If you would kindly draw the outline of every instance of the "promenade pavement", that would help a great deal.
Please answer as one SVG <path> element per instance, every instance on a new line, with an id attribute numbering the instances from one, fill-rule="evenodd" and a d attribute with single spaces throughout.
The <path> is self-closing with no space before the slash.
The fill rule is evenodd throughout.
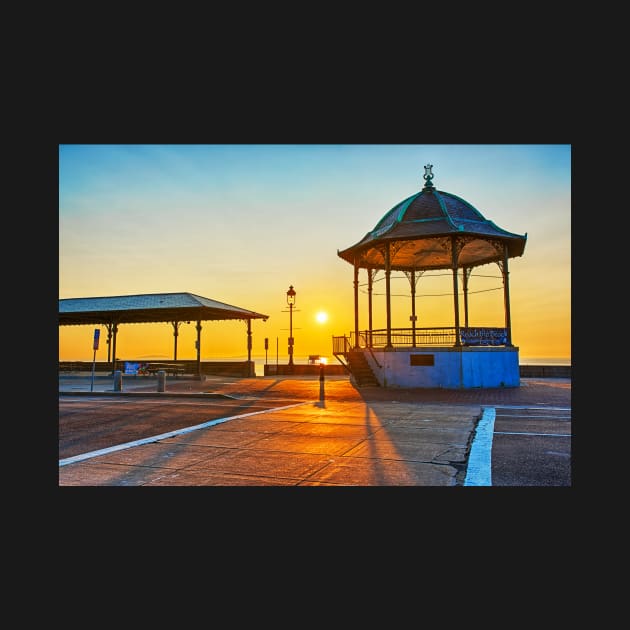
<path id="1" fill-rule="evenodd" d="M 357 388 L 347 376 L 330 376 L 321 381 L 317 376 L 236 378 L 207 376 L 205 380 L 167 377 L 164 392 L 157 392 L 157 378 L 123 376 L 122 391 L 113 391 L 113 377 L 84 374 L 59 377 L 59 486 L 445 486 L 484 485 L 470 482 L 470 456 L 478 427 L 486 411 L 498 407 L 570 410 L 571 404 L 571 379 L 552 378 L 521 378 L 521 387 L 472 390 Z M 484 466 L 484 456 L 475 459 L 475 467 Z M 94 442 L 94 427 L 98 427 L 100 442 Z"/>

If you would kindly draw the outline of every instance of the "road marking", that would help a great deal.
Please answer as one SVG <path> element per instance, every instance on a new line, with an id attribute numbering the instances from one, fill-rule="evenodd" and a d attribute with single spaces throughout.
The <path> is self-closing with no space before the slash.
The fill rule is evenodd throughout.
<path id="1" fill-rule="evenodd" d="M 213 399 L 203 400 L 195 399 L 185 400 L 163 399 L 156 399 L 156 406 L 159 405 L 160 407 L 182 405 L 207 407 L 208 405 L 230 407 L 249 405 L 250 407 L 254 405 L 261 406 L 275 402 L 272 399 L 251 398 L 245 399 Z M 77 398 L 69 398 L 60 401 L 60 405 L 80 405 L 98 400 L 102 400 L 102 397 L 83 397 Z M 122 399 L 117 399 L 107 400 L 105 404 L 117 404 L 124 405 L 130 402 L 130 398 Z M 275 403 L 282 402 L 276 398 Z"/>
<path id="2" fill-rule="evenodd" d="M 496 414 L 495 408 L 487 407 L 483 410 L 482 417 L 476 428 L 469 456 L 466 477 L 464 482 L 464 486 L 491 486 L 491 458 L 493 433 Z"/>
<path id="3" fill-rule="evenodd" d="M 154 436 L 90 452 L 59 460 L 60 467 L 109 453 L 142 445 L 205 428 L 229 421 L 235 419 L 282 410 L 307 404 L 312 404 L 312 401 L 307 401 L 294 404 L 258 411 L 212 420 L 207 422 Z"/>

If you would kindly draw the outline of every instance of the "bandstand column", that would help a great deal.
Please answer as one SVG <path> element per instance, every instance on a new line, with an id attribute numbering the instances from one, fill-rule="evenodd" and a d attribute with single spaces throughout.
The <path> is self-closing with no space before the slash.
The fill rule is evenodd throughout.
<path id="1" fill-rule="evenodd" d="M 358 261 L 355 257 L 354 264 L 354 278 L 353 282 L 354 298 L 354 322 L 355 338 L 354 349 L 359 349 L 359 319 L 358 315 L 359 311 L 359 293 L 358 289 L 359 285 L 359 270 Z"/>
<path id="2" fill-rule="evenodd" d="M 508 257 L 509 259 L 507 245 L 504 245 L 504 255 L 503 259 L 502 270 L 504 289 L 504 304 L 505 316 L 506 338 L 506 346 L 512 346 L 511 335 L 511 322 L 510 307 L 509 284 Z"/>
<path id="3" fill-rule="evenodd" d="M 469 324 L 468 309 L 468 282 L 472 269 L 473 268 L 463 268 L 463 286 L 464 308 L 464 316 L 465 322 L 464 326 L 467 328 Z"/>
<path id="4" fill-rule="evenodd" d="M 385 268 L 386 290 L 386 309 L 387 331 L 387 340 L 385 349 L 391 349 L 393 348 L 391 340 L 391 302 L 390 279 L 391 274 L 390 259 L 390 245 L 388 241 L 385 247 Z"/>
<path id="5" fill-rule="evenodd" d="M 457 239 L 453 237 L 451 238 L 452 256 L 453 291 L 454 299 L 455 329 L 455 346 L 461 346 L 460 337 L 459 308 L 457 263 L 458 257 Z"/>
<path id="6" fill-rule="evenodd" d="M 367 344 L 371 349 L 373 346 L 372 338 L 373 322 L 373 309 L 372 302 L 373 280 L 377 271 L 370 268 L 367 269 L 368 275 L 368 337 Z"/>
<path id="7" fill-rule="evenodd" d="M 416 306 L 415 299 L 416 291 L 415 270 L 410 271 L 411 297 L 412 313 L 411 317 L 412 327 L 412 347 L 416 347 Z"/>

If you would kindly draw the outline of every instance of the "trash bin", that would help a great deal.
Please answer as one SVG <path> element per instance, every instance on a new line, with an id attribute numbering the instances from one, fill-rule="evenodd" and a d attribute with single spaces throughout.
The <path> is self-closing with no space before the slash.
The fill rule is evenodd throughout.
<path id="1" fill-rule="evenodd" d="M 115 372 L 114 370 L 113 381 L 113 390 L 116 391 L 122 391 L 122 371 L 120 370 L 116 370 Z"/>

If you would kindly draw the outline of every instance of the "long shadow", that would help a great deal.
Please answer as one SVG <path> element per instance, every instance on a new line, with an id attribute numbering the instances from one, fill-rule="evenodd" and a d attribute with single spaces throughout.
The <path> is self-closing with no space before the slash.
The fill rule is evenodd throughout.
<path id="1" fill-rule="evenodd" d="M 378 424 L 378 428 L 384 430 L 385 428 L 382 424 L 378 422 L 378 418 L 368 402 L 364 402 L 365 406 L 365 422 L 366 432 L 370 429 L 370 436 L 367 438 L 369 446 L 370 460 L 372 464 L 374 479 L 377 485 L 391 485 L 383 483 L 387 481 L 386 466 L 383 465 L 376 450 L 377 442 L 373 439 L 373 422 Z M 372 413 L 376 418 L 376 420 L 372 421 Z"/>
<path id="2" fill-rule="evenodd" d="M 422 401 L 415 401 L 411 392 L 398 389 L 391 392 L 391 396 L 386 395 L 387 390 L 381 388 L 365 391 L 353 384 L 353 386 L 365 404 L 365 423 L 366 431 L 372 431 L 372 439 L 368 438 L 369 456 L 372 463 L 375 485 L 381 485 L 392 486 L 391 477 L 387 471 L 396 466 L 398 474 L 403 468 L 407 468 L 411 462 L 402 458 L 402 454 L 398 453 L 400 459 L 390 456 L 391 463 L 384 464 L 382 455 L 377 452 L 377 440 L 373 438 L 374 429 L 379 427 L 381 435 L 388 436 L 390 448 L 398 452 L 394 439 L 388 433 L 388 426 L 380 421 L 374 406 L 374 402 L 393 403 L 398 402 L 404 404 Z M 441 462 L 422 460 L 414 460 L 413 463 L 432 464 L 441 464 Z"/>

